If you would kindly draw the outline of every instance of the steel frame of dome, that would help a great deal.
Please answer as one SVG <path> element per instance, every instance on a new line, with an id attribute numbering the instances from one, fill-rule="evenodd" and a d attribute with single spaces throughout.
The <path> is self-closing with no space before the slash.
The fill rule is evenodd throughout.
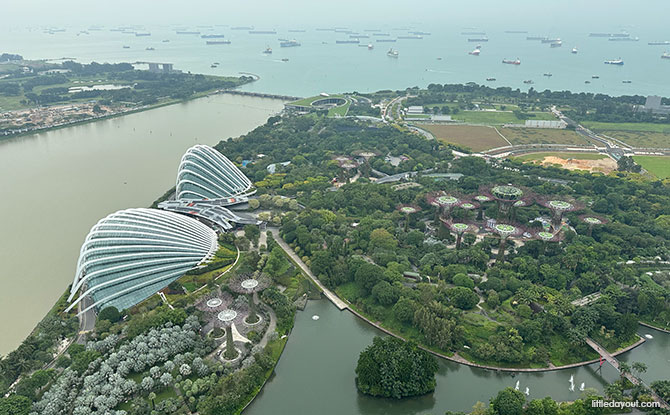
<path id="1" fill-rule="evenodd" d="M 82 309 L 80 315 L 94 307 L 100 309 L 104 306 L 114 306 L 120 310 L 128 308 L 144 300 L 180 277 L 189 270 L 210 259 L 218 248 L 217 236 L 214 230 L 194 219 L 179 214 L 157 209 L 137 208 L 118 211 L 102 219 L 91 229 L 82 246 L 69 298 L 70 305 L 65 311 L 71 310 L 89 295 L 94 302 Z M 80 295 L 73 301 L 75 294 L 80 291 Z"/>
<path id="2" fill-rule="evenodd" d="M 176 182 L 176 199 L 193 200 L 218 199 L 249 195 L 255 193 L 250 191 L 252 187 L 251 181 L 227 158 L 217 150 L 207 145 L 195 145 L 187 150 L 182 157 L 178 170 Z"/>

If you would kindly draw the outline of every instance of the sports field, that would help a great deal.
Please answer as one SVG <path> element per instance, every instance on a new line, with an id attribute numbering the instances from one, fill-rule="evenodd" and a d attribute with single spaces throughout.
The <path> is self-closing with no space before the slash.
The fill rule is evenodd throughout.
<path id="1" fill-rule="evenodd" d="M 604 130 L 600 133 L 618 139 L 634 147 L 645 148 L 670 148 L 670 133 L 639 131 L 622 131 Z"/>
<path id="2" fill-rule="evenodd" d="M 420 127 L 430 132 L 439 140 L 446 143 L 450 143 L 465 147 L 475 151 L 480 151 L 509 145 L 504 139 L 499 136 L 493 128 L 484 126 L 451 125 L 421 124 Z"/>
<path id="3" fill-rule="evenodd" d="M 513 158 L 526 162 L 540 164 L 546 166 L 552 166 L 559 167 L 570 170 L 584 170 L 594 172 L 599 172 L 608 173 L 617 169 L 617 163 L 606 155 L 591 153 L 555 152 L 543 152 L 541 153 L 533 153 L 520 156 Z"/>
<path id="4" fill-rule="evenodd" d="M 519 119 L 512 111 L 462 111 L 456 114 L 452 114 L 452 119 L 475 124 L 499 125 L 506 124 L 524 124 L 526 120 Z M 534 112 L 533 114 L 532 120 L 557 120 L 550 112 Z"/>
<path id="5" fill-rule="evenodd" d="M 555 157 L 567 160 L 571 159 L 582 160 L 598 160 L 607 158 L 608 157 L 602 154 L 592 153 L 561 152 L 560 152 L 542 152 L 538 153 L 534 153 L 526 154 L 519 156 L 514 156 L 514 158 L 524 161 L 532 161 L 543 160 L 548 157 Z"/>
<path id="6" fill-rule="evenodd" d="M 653 174 L 658 178 L 663 179 L 670 178 L 670 157 L 658 156 L 633 156 L 634 161 L 642 166 L 646 170 Z"/>
<path id="7" fill-rule="evenodd" d="M 519 128 L 501 128 L 500 131 L 513 145 L 536 144 L 557 144 L 580 145 L 586 145 L 591 144 L 582 137 L 572 130 L 560 129 Z"/>

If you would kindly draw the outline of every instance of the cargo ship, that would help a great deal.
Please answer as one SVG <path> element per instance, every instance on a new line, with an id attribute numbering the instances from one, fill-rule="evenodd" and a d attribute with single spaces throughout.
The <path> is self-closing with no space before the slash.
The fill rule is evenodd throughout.
<path id="1" fill-rule="evenodd" d="M 226 36 L 222 34 L 207 34 L 205 35 L 201 35 L 201 38 L 206 39 L 224 38 Z"/>
<path id="2" fill-rule="evenodd" d="M 206 44 L 209 45 L 218 45 L 231 44 L 231 41 L 229 40 L 209 40 L 211 41 L 206 41 Z"/>
<path id="3" fill-rule="evenodd" d="M 489 40 L 488 38 L 484 37 L 482 38 L 467 38 L 468 42 L 488 42 Z"/>
<path id="4" fill-rule="evenodd" d="M 377 39 L 376 42 L 383 43 L 394 43 L 398 40 L 394 39 Z"/>
<path id="5" fill-rule="evenodd" d="M 648 42 L 648 45 L 670 45 L 670 41 L 666 41 L 668 40 L 664 41 L 656 41 Z"/>
<path id="6" fill-rule="evenodd" d="M 272 30 L 249 30 L 248 33 L 251 34 L 276 34 L 276 31 Z"/>
<path id="7" fill-rule="evenodd" d="M 284 41 L 280 42 L 280 47 L 297 47 L 302 45 L 296 40 L 287 40 L 289 41 Z"/>
<path id="8" fill-rule="evenodd" d="M 486 78 L 486 81 L 496 81 L 496 78 L 492 77 L 488 77 L 490 78 Z"/>
<path id="9" fill-rule="evenodd" d="M 503 64 L 520 65 L 521 63 L 521 62 L 518 58 L 514 60 L 504 59 L 502 61 Z"/>
<path id="10" fill-rule="evenodd" d="M 236 27 L 231 27 L 231 30 L 252 30 L 255 28 L 252 26 L 234 26 Z"/>
<path id="11" fill-rule="evenodd" d="M 469 31 L 467 32 L 461 32 L 461 35 L 486 35 L 486 33 L 485 32 Z"/>
<path id="12" fill-rule="evenodd" d="M 553 41 L 550 45 L 551 48 L 555 48 L 563 46 L 562 45 L 562 41 L 558 40 L 560 41 L 554 42 Z"/>
<path id="13" fill-rule="evenodd" d="M 405 36 L 398 36 L 398 39 L 423 39 L 423 37 L 419 35 L 409 35 Z"/>
<path id="14" fill-rule="evenodd" d="M 358 44 L 361 42 L 357 39 L 352 39 L 348 40 L 336 40 L 336 44 Z"/>
<path id="15" fill-rule="evenodd" d="M 527 35 L 526 40 L 534 40 L 532 41 L 541 40 L 539 41 L 544 40 L 549 38 L 545 36 L 528 36 Z"/>
<path id="16" fill-rule="evenodd" d="M 135 35 L 137 37 L 146 37 L 151 36 L 151 33 L 147 32 L 139 33 L 141 32 L 136 32 Z"/>
<path id="17" fill-rule="evenodd" d="M 197 31 L 176 31 L 176 34 L 181 35 L 200 35 L 201 32 Z"/>
<path id="18" fill-rule="evenodd" d="M 302 29 L 289 29 L 288 32 L 293 33 L 303 33 L 307 31 L 303 29 Z"/>
<path id="19" fill-rule="evenodd" d="M 620 58 L 619 59 L 609 60 L 604 61 L 605 64 L 614 65 L 624 65 L 624 61 Z"/>
<path id="20" fill-rule="evenodd" d="M 561 42 L 561 39 L 559 38 L 545 38 L 541 40 L 541 43 L 547 44 L 545 43 L 552 43 Z"/>
<path id="21" fill-rule="evenodd" d="M 388 33 L 373 33 L 373 36 L 390 36 L 390 34 Z"/>
<path id="22" fill-rule="evenodd" d="M 612 41 L 627 41 L 636 42 L 640 40 L 639 37 L 611 37 L 607 40 Z"/>
<path id="23" fill-rule="evenodd" d="M 428 36 L 432 34 L 430 32 L 416 31 L 412 31 L 411 34 L 415 35 L 424 36 Z"/>
<path id="24" fill-rule="evenodd" d="M 505 33 L 512 34 L 523 34 L 528 33 L 528 31 L 518 30 L 506 30 Z"/>

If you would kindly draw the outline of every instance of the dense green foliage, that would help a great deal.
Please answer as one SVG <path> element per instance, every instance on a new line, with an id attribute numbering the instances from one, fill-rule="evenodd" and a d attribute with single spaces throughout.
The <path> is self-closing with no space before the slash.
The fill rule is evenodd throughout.
<path id="1" fill-rule="evenodd" d="M 454 351 L 477 362 L 508 366 L 559 365 L 597 357 L 582 341 L 588 335 L 612 350 L 635 341 L 636 319 L 655 320 L 660 327 L 670 323 L 667 274 L 644 275 L 642 261 L 668 257 L 667 243 L 670 232 L 663 219 L 670 214 L 670 189 L 660 182 L 636 181 L 621 173 L 609 176 L 527 165 L 514 161 L 490 164 L 479 158 L 460 158 L 447 165 L 452 158 L 449 150 L 424 138 L 397 129 L 351 120 L 331 120 L 313 116 L 280 118 L 249 133 L 245 138 L 220 143 L 217 147 L 234 160 L 253 160 L 246 171 L 263 192 L 294 197 L 306 208 L 283 216 L 281 235 L 309 265 L 318 278 L 370 318 L 414 340 L 447 353 Z M 434 222 L 435 208 L 426 203 L 425 194 L 437 190 L 467 198 L 476 195 L 480 186 L 493 183 L 515 183 L 542 197 L 575 198 L 586 208 L 565 215 L 571 226 L 561 243 L 525 239 L 522 247 L 510 239 L 508 261 L 489 267 L 499 240 L 494 234 L 476 240 L 466 233 L 460 250 L 448 246 L 455 238 L 442 224 Z M 346 181 L 334 158 L 339 155 L 353 157 L 363 150 L 380 154 L 358 165 L 359 180 L 331 190 L 331 180 Z M 419 171 L 416 182 L 422 186 L 400 190 L 373 183 L 374 170 L 386 172 Z M 513 210 L 515 221 L 537 232 L 537 217 L 550 218 L 549 210 L 537 204 Z M 404 231 L 405 216 L 395 210 L 399 204 L 414 204 L 423 210 L 409 217 L 409 232 Z M 600 215 L 609 219 L 609 223 L 590 228 L 578 218 L 581 213 Z M 599 300 L 586 307 L 575 307 L 570 301 L 597 291 L 602 294 Z M 437 180 L 427 175 L 434 172 L 457 172 L 465 175 L 458 181 Z M 416 283 L 406 280 L 402 273 L 415 269 L 431 279 Z M 474 221 L 476 212 L 455 208 L 452 217 L 465 221 Z M 383 154 L 407 157 L 396 168 L 384 160 Z M 488 218 L 498 216 L 495 203 L 484 203 L 483 212 Z M 266 168 L 269 164 L 291 160 L 272 175 Z"/>
<path id="2" fill-rule="evenodd" d="M 434 391 L 436 382 L 435 375 L 438 369 L 438 365 L 435 357 L 411 343 L 392 337 L 383 338 L 375 337 L 372 344 L 365 349 L 360 355 L 356 369 L 356 385 L 359 391 L 368 395 L 398 399 L 408 397 L 422 395 Z"/>

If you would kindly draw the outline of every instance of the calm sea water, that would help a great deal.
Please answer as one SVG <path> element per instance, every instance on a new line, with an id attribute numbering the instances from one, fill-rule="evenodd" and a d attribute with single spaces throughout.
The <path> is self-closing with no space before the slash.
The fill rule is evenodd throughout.
<path id="1" fill-rule="evenodd" d="M 584 91 L 614 94 L 651 94 L 670 95 L 670 60 L 659 58 L 669 46 L 648 46 L 649 41 L 670 40 L 670 31 L 665 27 L 625 27 L 632 37 L 640 37 L 638 42 L 616 42 L 588 36 L 589 32 L 621 33 L 622 26 L 585 25 L 561 27 L 556 25 L 523 27 L 502 22 L 495 28 L 468 29 L 451 25 L 427 27 L 416 25 L 401 27 L 377 25 L 350 27 L 348 29 L 371 37 L 360 39 L 361 44 L 372 43 L 373 50 L 353 44 L 336 44 L 336 40 L 349 40 L 350 34 L 319 30 L 315 27 L 294 26 L 306 32 L 289 32 L 290 27 L 276 28 L 276 34 L 259 35 L 225 26 L 192 29 L 207 33 L 222 33 L 233 43 L 229 45 L 207 45 L 199 35 L 176 35 L 175 28 L 166 26 L 144 27 L 141 31 L 151 32 L 151 37 L 142 37 L 110 31 L 110 27 L 77 35 L 87 27 L 68 27 L 65 32 L 46 34 L 42 28 L 0 28 L 0 43 L 4 51 L 23 54 L 27 59 L 72 57 L 81 62 L 96 61 L 100 62 L 145 61 L 174 63 L 176 69 L 201 73 L 231 75 L 247 72 L 262 76 L 260 81 L 243 87 L 247 90 L 304 96 L 325 92 L 355 91 L 374 91 L 384 89 L 403 89 L 409 86 L 425 86 L 431 83 L 462 83 L 471 81 L 496 86 L 506 86 L 528 90 L 524 80 L 533 80 L 535 89 Z M 463 31 L 485 31 L 489 41 L 482 43 L 481 56 L 467 55 L 478 43 L 466 40 L 477 35 L 462 35 Z M 395 43 L 377 43 L 376 40 L 406 35 L 412 30 L 431 32 L 420 40 L 400 39 Z M 563 39 L 563 46 L 558 48 L 526 39 L 530 34 Z M 280 48 L 278 39 L 297 39 L 303 46 L 290 48 Z M 624 66 L 605 65 L 604 60 L 623 58 Z M 517 59 L 523 62 L 518 66 L 502 64 L 502 59 Z M 387 51 L 391 46 L 399 52 L 399 59 L 387 57 Z M 379 29 L 389 37 L 375 36 L 366 29 Z M 528 33 L 505 33 L 506 30 L 527 30 Z M 266 47 L 274 49 L 272 55 L 262 54 Z M 220 62 L 219 68 L 210 68 L 213 62 Z M 573 47 L 578 47 L 578 54 L 570 54 Z M 497 78 L 496 82 L 486 82 L 489 77 Z M 552 78 L 544 77 L 543 73 L 553 73 Z M 592 75 L 598 75 L 601 79 L 591 80 Z"/>

